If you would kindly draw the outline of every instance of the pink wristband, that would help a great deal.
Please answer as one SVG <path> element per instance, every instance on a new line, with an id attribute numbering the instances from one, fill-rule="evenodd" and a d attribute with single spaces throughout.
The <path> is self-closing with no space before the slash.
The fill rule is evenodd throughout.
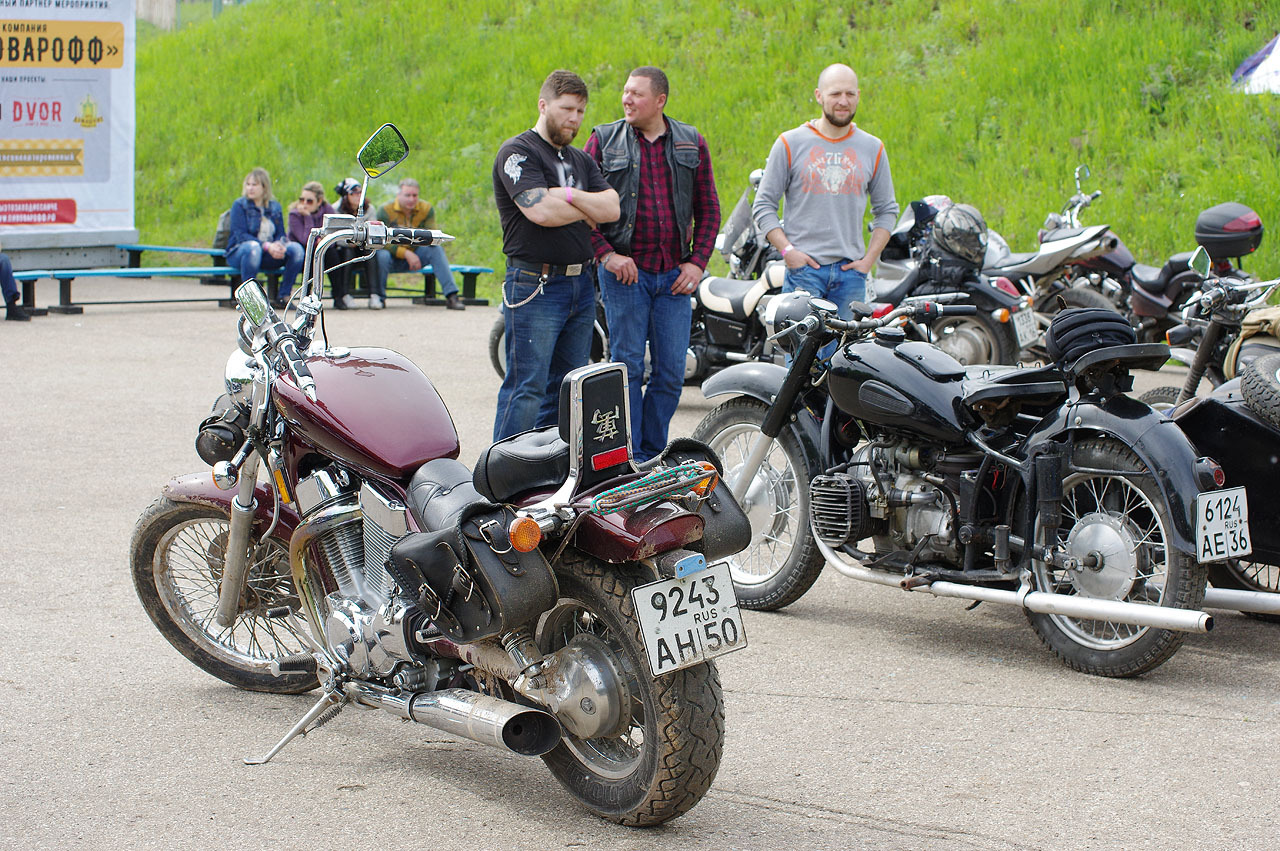
<path id="1" fill-rule="evenodd" d="M 787 243 L 781 250 L 780 253 L 784 258 L 787 252 L 794 248 L 793 244 Z"/>
<path id="2" fill-rule="evenodd" d="M 573 203 L 572 198 L 572 189 L 569 185 L 565 187 L 566 193 L 566 201 L 571 204 Z"/>

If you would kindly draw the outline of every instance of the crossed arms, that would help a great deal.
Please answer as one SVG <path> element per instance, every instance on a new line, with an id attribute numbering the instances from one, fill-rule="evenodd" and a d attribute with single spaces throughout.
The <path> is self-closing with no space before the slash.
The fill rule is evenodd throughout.
<path id="1" fill-rule="evenodd" d="M 595 192 L 590 192 L 583 189 L 567 189 L 563 187 L 536 187 L 517 194 L 514 199 L 518 209 L 529 221 L 544 227 L 557 227 L 584 220 L 592 228 L 599 222 L 612 222 L 620 217 L 619 197 L 613 188 Z M 571 192 L 572 204 L 566 199 Z"/>

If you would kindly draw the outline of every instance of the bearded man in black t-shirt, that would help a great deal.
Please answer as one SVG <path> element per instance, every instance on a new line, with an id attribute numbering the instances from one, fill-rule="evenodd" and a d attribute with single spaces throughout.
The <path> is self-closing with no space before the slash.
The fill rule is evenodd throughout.
<path id="1" fill-rule="evenodd" d="M 588 362 L 595 314 L 594 274 L 590 233 L 597 223 L 615 221 L 620 213 L 618 194 L 606 182 L 595 162 L 581 150 L 570 146 L 584 118 L 588 95 L 585 83 L 574 73 L 557 69 L 544 80 L 538 99 L 539 118 L 533 128 L 503 142 L 492 169 L 495 197 L 502 224 L 507 269 L 503 287 L 506 372 L 498 398 L 493 440 L 558 422 L 559 385 L 567 372 Z"/>

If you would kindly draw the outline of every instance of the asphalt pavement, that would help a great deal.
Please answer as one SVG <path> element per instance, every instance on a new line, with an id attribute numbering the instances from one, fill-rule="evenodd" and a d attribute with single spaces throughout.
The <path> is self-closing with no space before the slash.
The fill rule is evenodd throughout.
<path id="1" fill-rule="evenodd" d="M 1213 634 L 1191 636 L 1174 659 L 1141 679 L 1109 680 L 1074 673 L 1054 659 L 1018 611 L 858 584 L 828 570 L 805 597 L 781 613 L 743 613 L 750 647 L 719 660 L 728 716 L 721 772 L 705 799 L 686 816 L 656 830 L 615 827 L 582 811 L 536 759 L 510 755 L 373 712 L 349 711 L 259 768 L 243 765 L 240 758 L 265 751 L 315 699 L 251 694 L 225 685 L 188 663 L 155 631 L 135 596 L 126 558 L 134 521 L 172 475 L 205 469 L 193 450 L 196 427 L 221 389 L 223 365 L 235 345 L 234 312 L 209 304 L 88 307 L 82 315 L 52 315 L 24 323 L 0 322 L 0 673 L 0 846 L 18 848 L 394 848 L 429 845 L 479 849 L 818 848 L 1270 848 L 1277 837 L 1280 708 L 1280 626 L 1221 611 Z M 450 407 L 468 464 L 488 442 L 499 381 L 489 366 L 486 345 L 494 307 L 453 312 L 394 301 L 386 311 L 329 311 L 325 318 L 332 343 L 393 347 L 422 366 Z M 205 296 L 221 293 L 188 281 L 77 281 L 78 298 Z M 688 434 L 713 405 L 687 388 L 672 433 Z M 1180 376 L 1142 376 L 1140 387 L 1180 383 Z M 56 287 L 40 284 L 38 303 L 56 302 Z"/>

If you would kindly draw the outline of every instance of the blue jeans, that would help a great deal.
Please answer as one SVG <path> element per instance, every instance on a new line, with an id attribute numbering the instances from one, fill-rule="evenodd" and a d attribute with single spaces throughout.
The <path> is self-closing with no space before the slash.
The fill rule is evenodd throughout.
<path id="1" fill-rule="evenodd" d="M 371 285 L 371 293 L 385 297 L 388 274 L 415 271 L 432 271 L 441 287 L 441 293 L 445 296 L 458 293 L 458 289 L 453 279 L 449 262 L 441 246 L 418 246 L 414 250 L 422 264 L 421 270 L 410 270 L 406 261 L 392 256 L 391 251 L 381 250 L 376 253 L 377 269 L 376 279 Z"/>
<path id="2" fill-rule="evenodd" d="M 631 440 L 636 462 L 645 461 L 659 454 L 667 445 L 669 425 L 678 405 L 683 387 L 686 357 L 689 344 L 692 307 L 689 294 L 672 294 L 671 287 L 681 271 L 677 268 L 664 272 L 638 271 L 638 281 L 632 285 L 623 284 L 605 268 L 600 267 L 599 277 L 608 323 L 611 359 L 625 364 L 628 370 Z M 651 372 L 647 386 L 644 381 L 646 343 L 649 351 Z"/>
<path id="3" fill-rule="evenodd" d="M 853 269 L 843 270 L 839 267 L 850 261 L 842 260 L 834 263 L 823 265 L 816 269 L 808 265 L 795 269 L 787 268 L 782 292 L 803 291 L 817 297 L 828 299 L 838 306 L 838 317 L 847 320 L 852 319 L 851 302 L 866 300 L 866 275 Z M 819 350 L 818 357 L 824 359 L 830 356 L 836 347 L 838 341 L 832 341 Z M 788 366 L 791 359 L 787 357 Z"/>
<path id="4" fill-rule="evenodd" d="M 241 281 L 254 280 L 261 270 L 269 271 L 283 269 L 282 281 L 278 293 L 279 298 L 288 297 L 304 264 L 304 247 L 296 242 L 287 242 L 285 258 L 278 260 L 265 253 L 260 243 L 255 240 L 248 240 L 237 244 L 226 252 L 226 265 L 239 268 Z"/>
<path id="5" fill-rule="evenodd" d="M 508 267 L 503 285 L 505 333 L 506 373 L 499 392 L 493 434 L 494 441 L 532 429 L 558 423 L 560 384 L 569 370 L 588 364 L 595 316 L 595 289 L 590 268 L 576 276 L 548 276 L 543 291 L 536 295 L 540 274 Z M 505 304 L 518 304 L 532 295 L 531 300 L 512 309 Z"/>
<path id="6" fill-rule="evenodd" d="M 10 301 L 17 298 L 18 294 L 18 288 L 13 274 L 11 261 L 4 254 L 0 254 L 0 292 L 3 296 L 3 300 L 6 304 Z"/>

